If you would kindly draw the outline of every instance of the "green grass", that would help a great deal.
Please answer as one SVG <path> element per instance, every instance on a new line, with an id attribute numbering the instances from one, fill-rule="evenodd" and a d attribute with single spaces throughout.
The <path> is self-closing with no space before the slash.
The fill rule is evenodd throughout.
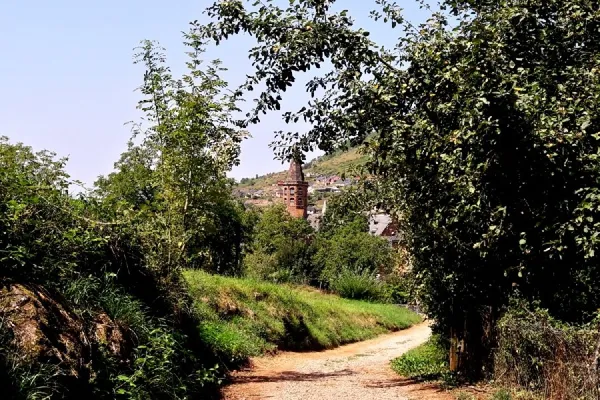
<path id="1" fill-rule="evenodd" d="M 202 321 L 199 327 L 201 337 L 225 362 L 240 363 L 246 361 L 248 357 L 267 353 L 278 349 L 293 350 L 315 350 L 335 347 L 347 343 L 368 339 L 382 333 L 403 329 L 421 321 L 418 315 L 408 310 L 394 305 L 378 304 L 343 299 L 337 296 L 323 294 L 310 288 L 279 285 L 247 279 L 228 278 L 197 271 L 185 271 L 184 275 L 188 283 Z"/>
<path id="2" fill-rule="evenodd" d="M 409 351 L 398 358 L 394 359 L 391 364 L 393 369 L 399 374 L 405 377 L 421 380 L 433 380 L 443 378 L 449 374 L 447 357 L 447 353 L 441 345 L 437 337 L 435 335 L 425 343 Z"/>

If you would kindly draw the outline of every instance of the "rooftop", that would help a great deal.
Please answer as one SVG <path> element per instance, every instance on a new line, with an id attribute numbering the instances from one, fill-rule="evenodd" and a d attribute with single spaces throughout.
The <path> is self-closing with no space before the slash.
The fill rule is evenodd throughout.
<path id="1" fill-rule="evenodd" d="M 370 216 L 369 221 L 369 232 L 373 235 L 377 236 L 381 236 L 386 227 L 392 222 L 391 216 L 387 214 L 376 214 Z"/>
<path id="2" fill-rule="evenodd" d="M 304 181 L 304 174 L 302 169 L 302 165 L 299 161 L 295 160 L 292 160 L 288 171 L 287 181 L 300 181 L 300 182 Z"/>

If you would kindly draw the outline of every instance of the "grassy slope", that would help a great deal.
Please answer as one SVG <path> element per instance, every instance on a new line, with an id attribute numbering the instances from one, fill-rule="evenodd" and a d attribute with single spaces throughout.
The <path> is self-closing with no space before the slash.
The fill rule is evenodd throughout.
<path id="1" fill-rule="evenodd" d="M 198 271 L 186 271 L 185 276 L 203 321 L 199 329 L 202 337 L 224 361 L 236 363 L 243 362 L 250 356 L 262 354 L 278 349 L 299 350 L 330 348 L 346 343 L 367 339 L 382 333 L 406 328 L 420 321 L 420 317 L 408 310 L 392 305 L 376 304 L 342 299 L 336 296 L 323 294 L 313 289 L 279 285 L 245 279 L 238 279 L 212 275 Z"/>

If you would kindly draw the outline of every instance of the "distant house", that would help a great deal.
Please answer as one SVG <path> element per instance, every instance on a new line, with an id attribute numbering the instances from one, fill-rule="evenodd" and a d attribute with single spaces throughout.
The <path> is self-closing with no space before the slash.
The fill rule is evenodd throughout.
<path id="1" fill-rule="evenodd" d="M 381 213 L 379 214 L 374 214 L 369 217 L 369 233 L 374 236 L 378 236 L 387 239 L 392 247 L 396 247 L 399 242 L 399 237 L 398 224 L 394 221 L 390 215 Z"/>
<path id="2" fill-rule="evenodd" d="M 264 193 L 264 191 L 262 190 L 250 190 L 247 192 L 241 192 L 243 193 L 243 197 L 250 199 L 257 199 L 263 197 Z"/>
<path id="3" fill-rule="evenodd" d="M 346 180 L 340 180 L 335 183 L 335 186 L 340 187 L 345 187 L 350 186 L 353 184 L 352 180 L 348 179 L 344 179 Z"/>
<path id="4" fill-rule="evenodd" d="M 342 179 L 339 176 L 335 175 L 333 176 L 328 177 L 327 182 L 327 184 L 332 184 Z"/>
<path id="5" fill-rule="evenodd" d="M 318 231 L 320 227 L 322 216 L 322 214 L 318 213 L 308 214 L 307 220 L 311 226 L 315 231 Z"/>
<path id="6" fill-rule="evenodd" d="M 333 192 L 331 193 L 336 193 L 340 192 L 340 189 L 337 187 L 333 186 L 329 186 L 327 187 L 323 187 L 315 188 L 314 190 L 315 192 L 324 193 Z"/>

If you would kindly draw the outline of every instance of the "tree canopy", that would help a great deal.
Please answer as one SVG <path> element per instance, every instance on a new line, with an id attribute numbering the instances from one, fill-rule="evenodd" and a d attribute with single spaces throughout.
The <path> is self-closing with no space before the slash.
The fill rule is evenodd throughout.
<path id="1" fill-rule="evenodd" d="M 499 1 L 445 0 L 423 25 L 415 26 L 405 19 L 399 6 L 386 0 L 375 0 L 373 18 L 397 31 L 397 47 L 383 49 L 343 11 L 334 11 L 332 0 L 291 0 L 287 6 L 268 0 L 261 2 L 233 0 L 216 3 L 207 9 L 212 22 L 204 26 L 192 26 L 192 35 L 217 43 L 243 31 L 258 40 L 248 54 L 256 70 L 239 90 L 243 92 L 262 87 L 253 110 L 241 124 L 256 123 L 264 112 L 280 110 L 284 93 L 302 71 L 315 70 L 328 61 L 332 68 L 310 80 L 305 89 L 314 98 L 299 110 L 284 110 L 283 117 L 288 123 L 303 119 L 313 126 L 306 133 L 280 132 L 274 145 L 280 156 L 287 157 L 291 148 L 332 150 L 341 142 L 362 143 L 373 156 L 369 167 L 379 180 L 381 201 L 401 216 L 414 265 L 428 311 L 443 332 L 460 330 L 475 359 L 485 359 L 478 345 L 489 338 L 486 321 L 494 321 L 515 292 L 538 301 L 559 317 L 573 321 L 585 319 L 599 307 L 597 255 L 600 211 L 598 144 L 600 125 L 598 110 L 600 95 L 600 13 L 598 3 L 590 0 L 503 0 Z"/>

